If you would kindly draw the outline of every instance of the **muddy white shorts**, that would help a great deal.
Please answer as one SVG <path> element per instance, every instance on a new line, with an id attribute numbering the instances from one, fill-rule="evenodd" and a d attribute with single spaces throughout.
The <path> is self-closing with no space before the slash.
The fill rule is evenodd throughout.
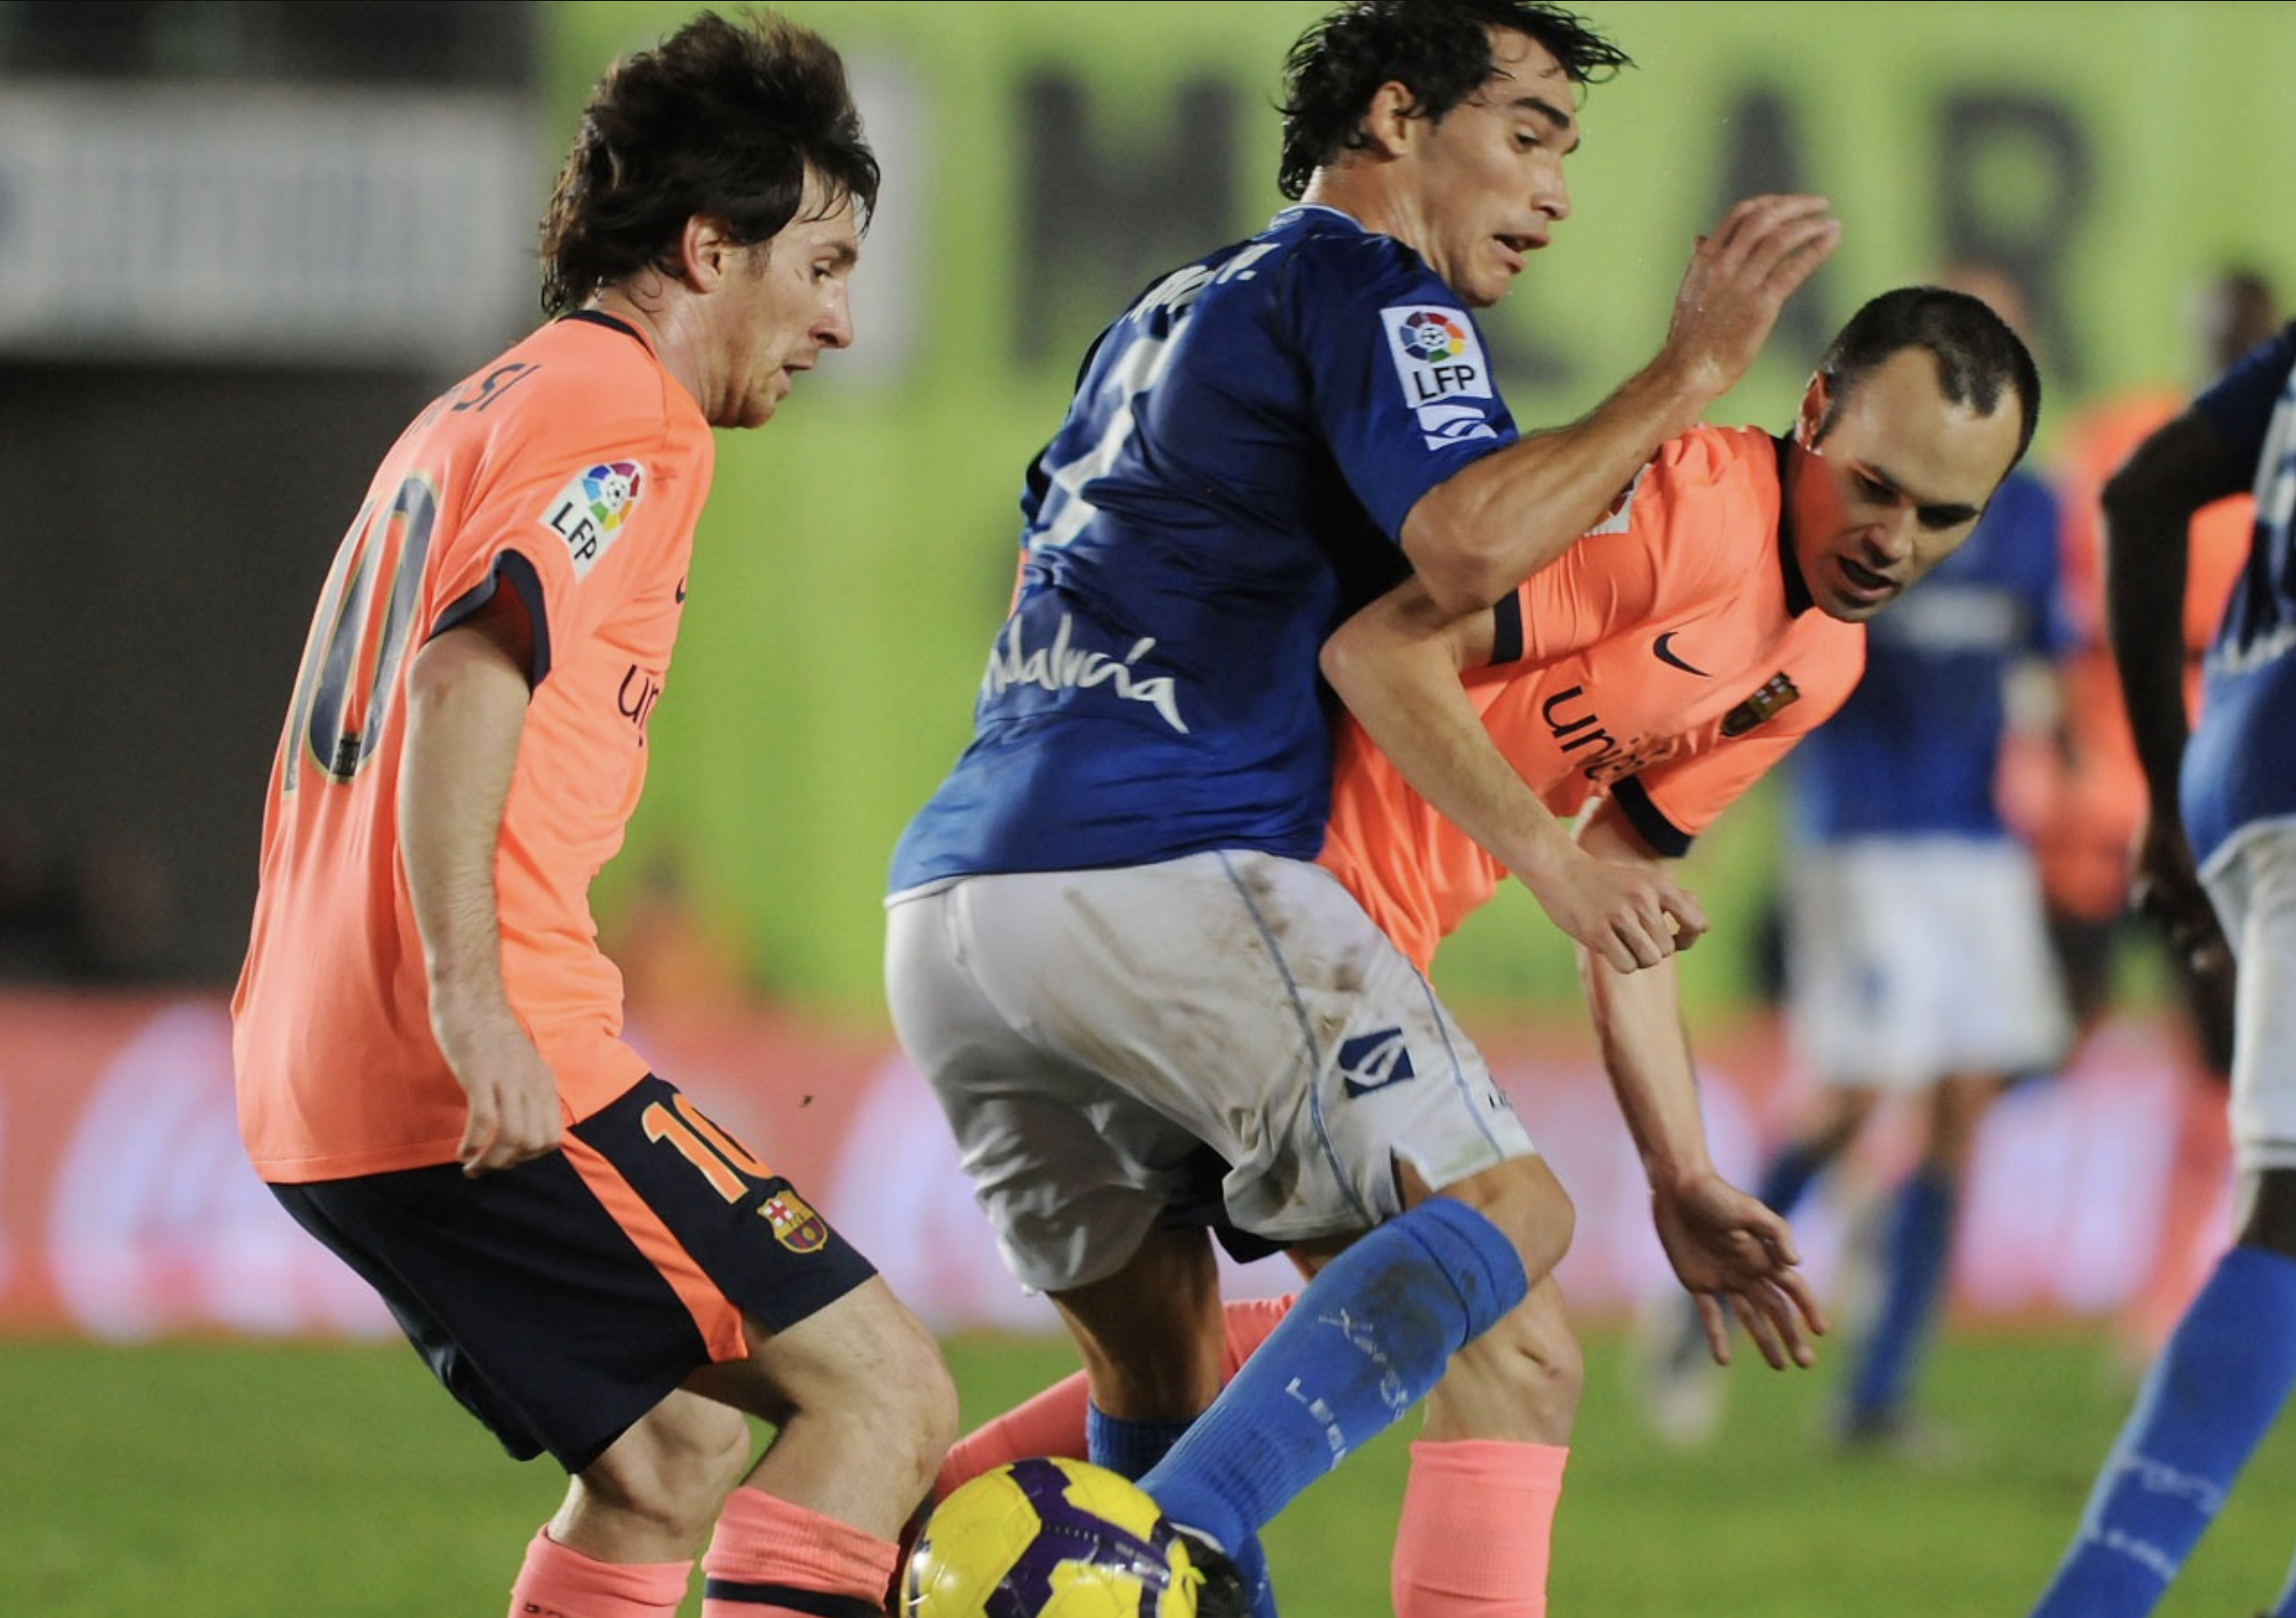
<path id="1" fill-rule="evenodd" d="M 1394 1161 L 1408 1160 L 1433 1189 L 1534 1150 L 1505 1097 L 1425 980 L 1320 866 L 1234 850 L 1132 868 L 977 876 L 894 898 L 889 907 L 885 983 L 897 1034 L 943 1105 L 968 1173 L 1014 1274 L 1031 1289 L 1066 1290 L 1114 1274 L 1172 1209 L 1212 1192 L 1234 1226 L 1277 1242 L 1366 1230 L 1401 1211 Z"/>

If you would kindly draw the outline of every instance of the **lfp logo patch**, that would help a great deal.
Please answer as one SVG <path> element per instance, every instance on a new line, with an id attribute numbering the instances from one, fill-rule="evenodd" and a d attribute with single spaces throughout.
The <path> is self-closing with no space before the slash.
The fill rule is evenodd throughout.
<path id="1" fill-rule="evenodd" d="M 565 543 L 577 578 L 583 578 L 610 546 L 634 511 L 648 479 L 642 464 L 632 461 L 595 464 L 569 480 L 540 521 Z"/>
<path id="2" fill-rule="evenodd" d="M 1470 340 L 1466 333 L 1448 312 L 1437 310 L 1421 310 L 1409 314 L 1398 329 L 1397 335 L 1404 351 L 1413 358 L 1428 364 L 1435 364 L 1454 358 L 1464 352 Z"/>
<path id="3" fill-rule="evenodd" d="M 1380 312 L 1390 340 L 1391 354 L 1407 404 L 1417 415 L 1428 449 L 1438 449 L 1459 441 L 1498 436 L 1484 408 L 1469 401 L 1492 401 L 1495 397 L 1479 335 L 1463 312 L 1431 305 L 1391 306 Z"/>

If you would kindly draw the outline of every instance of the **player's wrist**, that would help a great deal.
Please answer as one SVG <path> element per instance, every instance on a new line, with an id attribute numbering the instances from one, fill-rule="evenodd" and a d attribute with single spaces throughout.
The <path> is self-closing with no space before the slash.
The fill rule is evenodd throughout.
<path id="1" fill-rule="evenodd" d="M 1656 421 L 1655 440 L 1661 442 L 1691 430 L 1703 421 L 1706 411 L 1734 384 L 1736 375 L 1711 353 L 1669 343 L 1629 384 L 1647 395 L 1643 407 Z"/>
<path id="2" fill-rule="evenodd" d="M 1672 1206 L 1683 1206 L 1694 1201 L 1701 1191 L 1718 1176 L 1713 1165 L 1704 1152 L 1678 1148 L 1670 1148 L 1663 1151 L 1646 1149 L 1642 1156 L 1644 1174 L 1654 1198 Z"/>
<path id="3" fill-rule="evenodd" d="M 1555 924 L 1574 936 L 1582 930 L 1572 925 L 1576 904 L 1570 875 L 1585 857 L 1557 821 L 1551 826 L 1527 828 L 1504 862 Z"/>

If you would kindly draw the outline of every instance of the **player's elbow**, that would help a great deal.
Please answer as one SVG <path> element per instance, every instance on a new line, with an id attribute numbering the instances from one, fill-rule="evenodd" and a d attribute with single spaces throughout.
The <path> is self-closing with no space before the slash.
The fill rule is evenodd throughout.
<path id="1" fill-rule="evenodd" d="M 1429 599 L 1443 615 L 1459 616 L 1487 609 L 1513 591 L 1521 582 L 1519 563 L 1511 545 L 1497 542 L 1495 529 L 1477 501 L 1447 484 L 1430 492 L 1413 506 L 1401 532 L 1402 548 Z"/>
<path id="2" fill-rule="evenodd" d="M 2107 535 L 2182 534 L 2193 516 L 2205 505 L 2242 487 L 2242 478 L 2213 427 L 2195 412 L 2189 411 L 2153 431 L 2107 478 L 2099 497 Z"/>
<path id="3" fill-rule="evenodd" d="M 1344 621 L 1323 643 L 1319 654 L 1319 667 L 1325 681 L 1343 703 L 1354 705 L 1354 694 L 1368 677 L 1369 656 L 1364 644 L 1367 634 L 1364 621 L 1359 617 Z"/>
<path id="4" fill-rule="evenodd" d="M 2132 463 L 2120 470 L 2109 479 L 2101 493 L 2100 505 L 2106 535 L 2125 537 L 2158 532 L 2164 528 L 2178 531 L 2197 508 L 2175 500 L 2162 481 Z"/>
<path id="5" fill-rule="evenodd" d="M 1407 543 L 1406 552 L 1433 605 L 1444 616 L 1461 616 L 1487 610 L 1515 590 L 1521 581 L 1504 558 L 1483 551 L 1462 537 L 1455 543 L 1432 544 L 1415 550 Z"/>

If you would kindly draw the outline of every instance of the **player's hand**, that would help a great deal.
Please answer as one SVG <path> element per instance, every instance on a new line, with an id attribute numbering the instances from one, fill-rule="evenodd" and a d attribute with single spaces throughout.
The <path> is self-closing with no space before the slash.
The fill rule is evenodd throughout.
<path id="1" fill-rule="evenodd" d="M 2161 929 L 2170 946 L 2195 975 L 2209 976 L 2231 972 L 2233 955 L 2212 902 L 2198 877 L 2190 846 L 2180 823 L 2172 818 L 2152 815 L 2147 821 L 2138 839 L 2129 896 L 2132 907 Z"/>
<path id="2" fill-rule="evenodd" d="M 1522 874 L 1522 879 L 1550 919 L 1582 947 L 1621 973 L 1656 965 L 1693 943 L 1708 930 L 1708 921 L 1695 896 L 1674 883 L 1658 865 L 1603 860 L 1568 844 L 1545 871 Z"/>
<path id="3" fill-rule="evenodd" d="M 1661 354 L 1699 379 L 1699 390 L 1716 398 L 1739 381 L 1760 352 L 1785 301 L 1835 249 L 1841 231 L 1825 198 L 1807 195 L 1772 195 L 1745 198 L 1729 209 L 1711 233 L 1699 237 L 1675 302 L 1668 335 Z"/>
<path id="4" fill-rule="evenodd" d="M 456 1155 L 465 1174 L 472 1177 L 525 1163 L 559 1149 L 564 1120 L 555 1078 L 521 1027 L 505 1007 L 500 1013 L 464 1017 L 434 1014 L 434 1031 L 469 1103 L 469 1112 Z"/>
<path id="5" fill-rule="evenodd" d="M 1653 1189 L 1653 1212 L 1660 1240 L 1682 1283 L 1693 1293 L 1713 1359 L 1720 1364 L 1730 1364 L 1730 1319 L 1733 1314 L 1773 1370 L 1814 1365 L 1815 1353 L 1810 1338 L 1825 1330 L 1823 1313 L 1804 1275 L 1786 1222 L 1765 1205 L 1711 1172 L 1679 1187 Z"/>

